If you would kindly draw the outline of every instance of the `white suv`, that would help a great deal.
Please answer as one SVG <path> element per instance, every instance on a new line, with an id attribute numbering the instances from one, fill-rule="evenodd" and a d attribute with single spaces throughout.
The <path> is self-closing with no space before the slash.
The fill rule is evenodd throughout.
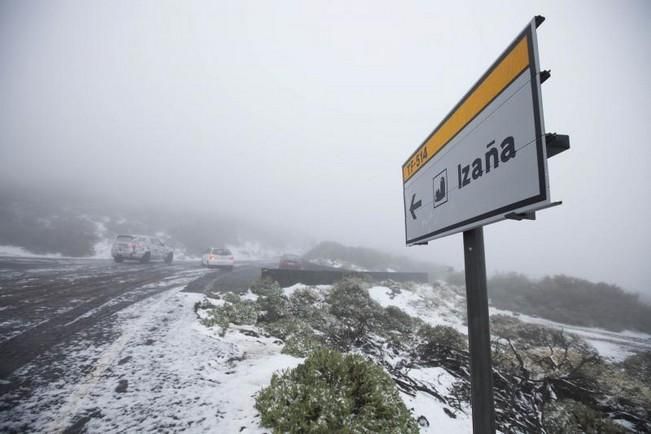
<path id="1" fill-rule="evenodd" d="M 140 235 L 118 235 L 113 244 L 111 251 L 114 261 L 119 263 L 126 259 L 138 260 L 142 263 L 146 263 L 152 260 L 162 260 L 169 265 L 173 260 L 173 249 L 165 244 L 159 239 L 155 237 Z"/>

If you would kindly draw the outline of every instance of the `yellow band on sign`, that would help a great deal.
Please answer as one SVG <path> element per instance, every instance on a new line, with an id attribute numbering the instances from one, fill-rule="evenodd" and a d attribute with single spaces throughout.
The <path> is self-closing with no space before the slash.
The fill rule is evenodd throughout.
<path id="1" fill-rule="evenodd" d="M 528 37 L 525 35 L 503 59 L 497 64 L 483 81 L 463 100 L 455 111 L 448 117 L 403 166 L 403 183 L 408 180 L 441 149 L 517 77 L 529 66 Z"/>

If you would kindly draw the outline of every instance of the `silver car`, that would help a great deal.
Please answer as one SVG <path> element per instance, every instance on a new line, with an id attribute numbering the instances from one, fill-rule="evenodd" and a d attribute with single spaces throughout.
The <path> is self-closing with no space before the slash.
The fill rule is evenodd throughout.
<path id="1" fill-rule="evenodd" d="M 201 265 L 207 267 L 212 267 L 221 268 L 232 271 L 235 263 L 233 253 L 229 249 L 221 248 L 209 248 L 202 256 Z"/>
<path id="2" fill-rule="evenodd" d="M 169 265 L 173 260 L 173 249 L 162 242 L 159 238 L 150 236 L 140 235 L 131 235 L 125 234 L 117 236 L 113 244 L 111 251 L 114 261 L 119 263 L 125 260 L 137 260 L 143 263 L 147 263 L 152 260 L 162 260 Z"/>

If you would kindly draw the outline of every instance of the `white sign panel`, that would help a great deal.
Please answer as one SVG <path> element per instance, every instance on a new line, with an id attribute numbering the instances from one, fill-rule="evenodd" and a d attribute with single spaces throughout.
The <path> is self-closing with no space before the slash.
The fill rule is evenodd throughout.
<path id="1" fill-rule="evenodd" d="M 535 24 L 533 20 L 470 91 L 403 165 L 404 203 L 407 245 L 414 245 L 504 219 L 506 214 L 525 212 L 545 207 L 549 204 L 549 197 L 537 51 Z"/>

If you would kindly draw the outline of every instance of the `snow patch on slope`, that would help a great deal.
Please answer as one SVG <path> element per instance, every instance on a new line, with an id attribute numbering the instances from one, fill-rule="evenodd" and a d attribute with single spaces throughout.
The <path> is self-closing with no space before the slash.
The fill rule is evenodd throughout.
<path id="1" fill-rule="evenodd" d="M 412 410 L 415 417 L 422 415 L 426 417 L 428 426 L 421 426 L 420 432 L 424 434 L 447 433 L 472 433 L 472 425 L 470 417 L 471 410 L 467 408 L 467 415 L 458 415 L 454 418 L 450 417 L 444 410 L 445 407 L 437 400 L 431 396 L 423 392 L 419 392 L 413 397 L 401 392 L 400 395 L 407 408 Z M 415 369 L 410 370 L 410 377 L 423 382 L 431 384 L 431 387 L 444 395 L 448 394 L 456 379 L 444 369 L 440 367 L 427 368 Z"/>
<path id="2" fill-rule="evenodd" d="M 411 290 L 403 289 L 396 290 L 383 286 L 374 286 L 369 289 L 369 296 L 383 307 L 394 306 L 399 308 L 410 316 L 418 318 L 433 326 L 440 325 L 445 325 L 453 327 L 462 333 L 467 334 L 467 328 L 463 320 L 465 316 L 465 298 L 449 286 L 440 283 L 435 285 L 425 284 L 415 284 Z"/>
<path id="3" fill-rule="evenodd" d="M 64 257 L 59 253 L 41 254 L 34 253 L 22 247 L 16 246 L 6 245 L 2 245 L 0 248 L 0 256 L 20 257 L 49 258 L 60 258 Z"/>

